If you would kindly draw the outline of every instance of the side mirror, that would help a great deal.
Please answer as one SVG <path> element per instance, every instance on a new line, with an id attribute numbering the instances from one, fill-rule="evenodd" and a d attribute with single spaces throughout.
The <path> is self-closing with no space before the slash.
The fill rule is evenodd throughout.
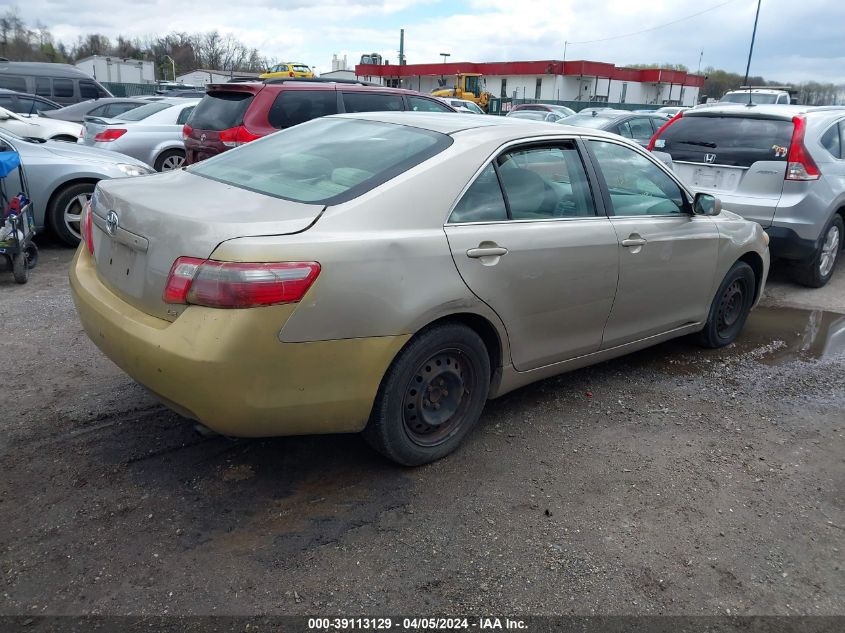
<path id="1" fill-rule="evenodd" d="M 712 195 L 704 193 L 697 193 L 695 196 L 693 206 L 694 213 L 697 215 L 716 216 L 720 214 L 721 210 L 721 203 L 720 199 Z"/>

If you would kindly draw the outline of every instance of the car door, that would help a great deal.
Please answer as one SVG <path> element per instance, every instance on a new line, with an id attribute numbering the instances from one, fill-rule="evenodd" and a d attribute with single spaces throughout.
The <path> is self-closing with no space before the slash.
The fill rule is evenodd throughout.
<path id="1" fill-rule="evenodd" d="M 602 348 L 609 348 L 704 320 L 712 297 L 718 250 L 718 233 L 715 223 L 710 217 L 693 215 L 689 196 L 666 171 L 647 155 L 629 146 L 609 140 L 590 139 L 586 143 L 604 185 L 606 206 L 619 241 L 619 283 L 613 307 L 605 329 Z"/>
<path id="2" fill-rule="evenodd" d="M 615 231 L 603 211 L 603 202 L 595 202 L 579 144 L 574 139 L 512 147 L 486 165 L 457 202 L 445 227 L 455 265 L 471 291 L 498 313 L 508 333 L 513 366 L 522 372 L 599 350 L 602 333 L 614 299 L 618 273 L 618 249 Z"/>

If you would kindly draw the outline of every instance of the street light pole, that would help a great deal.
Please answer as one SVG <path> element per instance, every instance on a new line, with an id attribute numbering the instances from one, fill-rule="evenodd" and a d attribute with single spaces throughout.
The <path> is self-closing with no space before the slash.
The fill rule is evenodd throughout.
<path id="1" fill-rule="evenodd" d="M 746 86 L 748 85 L 748 80 L 750 69 L 750 65 L 752 57 L 754 44 L 756 35 L 756 31 L 758 22 L 761 4 L 761 0 L 758 0 L 751 42 L 743 85 Z"/>
<path id="2" fill-rule="evenodd" d="M 447 59 L 451 54 L 449 53 L 441 53 L 439 54 L 443 57 L 443 61 L 444 65 L 446 63 Z"/>
<path id="3" fill-rule="evenodd" d="M 173 78 L 174 84 L 176 81 L 176 71 L 175 62 L 172 57 L 168 56 L 170 55 L 165 55 L 164 58 L 169 60 L 171 62 L 172 68 Z"/>

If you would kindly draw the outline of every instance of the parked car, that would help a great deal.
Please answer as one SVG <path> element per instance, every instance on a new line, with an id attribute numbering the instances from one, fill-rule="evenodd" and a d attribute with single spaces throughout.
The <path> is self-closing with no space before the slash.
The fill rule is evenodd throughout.
<path id="1" fill-rule="evenodd" d="M 126 154 L 154 167 L 156 171 L 167 171 L 181 167 L 185 159 L 185 151 L 182 136 L 183 126 L 199 101 L 198 99 L 168 98 L 137 107 L 114 118 L 86 117 L 83 144 Z"/>
<path id="2" fill-rule="evenodd" d="M 34 95 L 24 93 L 20 93 L 13 90 L 4 89 L 0 89 L 0 107 L 15 113 L 23 115 L 42 115 L 49 111 L 60 109 L 62 106 L 48 99 Z"/>
<path id="3" fill-rule="evenodd" d="M 670 154 L 676 174 L 693 189 L 718 195 L 729 209 L 762 225 L 770 236 L 773 256 L 792 261 L 796 280 L 809 287 L 821 287 L 829 281 L 845 241 L 843 227 L 845 214 L 845 107 L 815 108 L 803 106 L 741 106 L 729 104 L 684 111 L 654 137 L 649 147 Z"/>
<path id="4" fill-rule="evenodd" d="M 485 114 L 484 110 L 474 102 L 467 100 L 449 97 L 439 97 L 440 100 L 455 109 L 457 112 L 475 114 Z"/>
<path id="5" fill-rule="evenodd" d="M 526 103 L 524 104 L 519 104 L 513 107 L 509 112 L 530 111 L 540 111 L 556 113 L 561 117 L 570 116 L 576 114 L 574 110 L 563 105 L 535 103 Z"/>
<path id="6" fill-rule="evenodd" d="M 148 166 L 129 157 L 78 145 L 22 137 L 0 129 L 0 151 L 16 151 L 20 156 L 34 207 L 34 216 L 37 230 L 41 231 L 48 227 L 60 240 L 74 247 L 80 240 L 80 214 L 93 192 L 97 182 L 103 179 L 139 175 L 153 172 Z M 22 188 L 13 182 L 7 184 L 7 191 L 18 191 Z"/>
<path id="7" fill-rule="evenodd" d="M 305 64 L 299 63 L 292 63 L 281 63 L 274 66 L 257 78 L 261 79 L 288 78 L 314 78 L 315 76 L 312 69 Z"/>
<path id="8" fill-rule="evenodd" d="M 667 122 L 667 118 L 659 114 L 649 113 L 634 113 L 629 111 L 608 109 L 596 110 L 583 110 L 576 115 L 562 119 L 558 123 L 607 131 L 612 132 L 633 140 L 642 146 L 646 146 L 656 131 Z"/>
<path id="9" fill-rule="evenodd" d="M 414 91 L 376 86 L 361 82 L 318 79 L 302 79 L 296 80 L 272 79 L 265 82 L 244 82 L 208 85 L 206 95 L 196 108 L 184 128 L 186 164 L 195 163 L 253 140 L 321 116 L 345 112 L 420 110 L 438 112 L 455 112 L 454 108 L 435 98 Z"/>
<path id="10" fill-rule="evenodd" d="M 45 97 L 61 105 L 68 105 L 91 99 L 114 96 L 101 85 L 80 69 L 68 64 L 33 62 L 17 62 L 0 60 L 0 88 Z"/>
<path id="11" fill-rule="evenodd" d="M 750 88 L 725 92 L 720 101 L 728 103 L 752 104 L 759 105 L 768 104 L 789 105 L 791 101 L 789 93 L 785 90 L 773 89 Z"/>
<path id="12" fill-rule="evenodd" d="M 321 118 L 304 123 L 193 166 L 156 177 L 100 182 L 84 222 L 86 246 L 79 249 L 71 268 L 71 289 L 84 329 L 106 355 L 175 410 L 231 437 L 362 431 L 375 448 L 400 464 L 415 465 L 435 460 L 454 450 L 476 423 L 487 400 L 534 381 L 694 332 L 704 346 L 719 347 L 734 341 L 764 286 L 769 260 L 761 226 L 721 209 L 712 195 L 693 196 L 670 172 L 641 147 L 612 134 L 501 117 L 468 117 L 442 113 L 372 112 Z"/>
<path id="13" fill-rule="evenodd" d="M 0 108 L 0 129 L 8 131 L 23 137 L 70 142 L 76 143 L 82 134 L 83 128 L 79 124 L 37 116 L 25 116 Z"/>
<path id="14" fill-rule="evenodd" d="M 111 119 L 148 102 L 143 100 L 135 98 L 107 97 L 96 100 L 91 100 L 42 113 L 40 114 L 49 118 L 82 123 L 85 116 L 93 116 Z"/>
<path id="15" fill-rule="evenodd" d="M 511 118 L 537 121 L 553 123 L 557 122 L 569 116 L 558 113 L 538 110 L 512 110 L 505 114 L 506 118 Z"/>

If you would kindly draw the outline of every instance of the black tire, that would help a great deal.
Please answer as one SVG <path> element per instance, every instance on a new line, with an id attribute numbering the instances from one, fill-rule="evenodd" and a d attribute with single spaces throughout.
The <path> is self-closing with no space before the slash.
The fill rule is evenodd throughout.
<path id="1" fill-rule="evenodd" d="M 182 150 L 175 149 L 171 150 L 168 150 L 159 155 L 155 162 L 154 167 L 157 172 L 167 171 L 180 168 L 184 164 L 185 156 L 185 152 Z M 178 166 L 173 167 L 169 166 L 178 159 L 182 159 Z"/>
<path id="2" fill-rule="evenodd" d="M 31 242 L 27 245 L 26 252 L 27 259 L 26 261 L 28 270 L 34 269 L 37 265 L 39 258 L 39 253 L 37 245 Z"/>
<path id="3" fill-rule="evenodd" d="M 843 217 L 835 213 L 822 232 L 819 248 L 811 261 L 796 264 L 793 269 L 793 278 L 799 283 L 808 287 L 817 288 L 826 285 L 833 275 L 845 242 L 845 229 L 843 229 Z M 829 243 L 833 239 L 837 240 L 835 244 Z M 825 258 L 833 258 L 831 262 Z"/>
<path id="4" fill-rule="evenodd" d="M 699 344 L 708 348 L 718 348 L 728 345 L 736 339 L 743 327 L 753 304 L 756 290 L 755 274 L 750 266 L 743 262 L 736 262 L 728 272 L 716 293 L 712 303 L 704 329 L 699 334 Z"/>
<path id="5" fill-rule="evenodd" d="M 75 208 L 82 205 L 81 196 L 89 198 L 96 187 L 96 183 L 77 183 L 68 185 L 54 193 L 49 203 L 47 211 L 48 222 L 53 232 L 61 241 L 70 246 L 77 246 L 80 240 L 79 223 L 67 219 L 65 212 L 69 205 L 81 214 L 81 208 Z"/>
<path id="6" fill-rule="evenodd" d="M 62 142 L 77 143 L 77 138 L 72 136 L 66 135 L 59 135 L 51 138 L 50 140 Z"/>
<path id="7" fill-rule="evenodd" d="M 28 273 L 29 269 L 27 266 L 27 259 L 25 251 L 12 256 L 13 274 L 15 282 L 19 284 L 25 284 L 28 280 Z"/>
<path id="8" fill-rule="evenodd" d="M 491 375 L 489 355 L 484 343 L 477 333 L 468 327 L 457 323 L 446 323 L 421 331 L 399 352 L 382 380 L 364 436 L 374 449 L 401 465 L 416 466 L 435 461 L 454 451 L 477 422 L 487 400 Z"/>

